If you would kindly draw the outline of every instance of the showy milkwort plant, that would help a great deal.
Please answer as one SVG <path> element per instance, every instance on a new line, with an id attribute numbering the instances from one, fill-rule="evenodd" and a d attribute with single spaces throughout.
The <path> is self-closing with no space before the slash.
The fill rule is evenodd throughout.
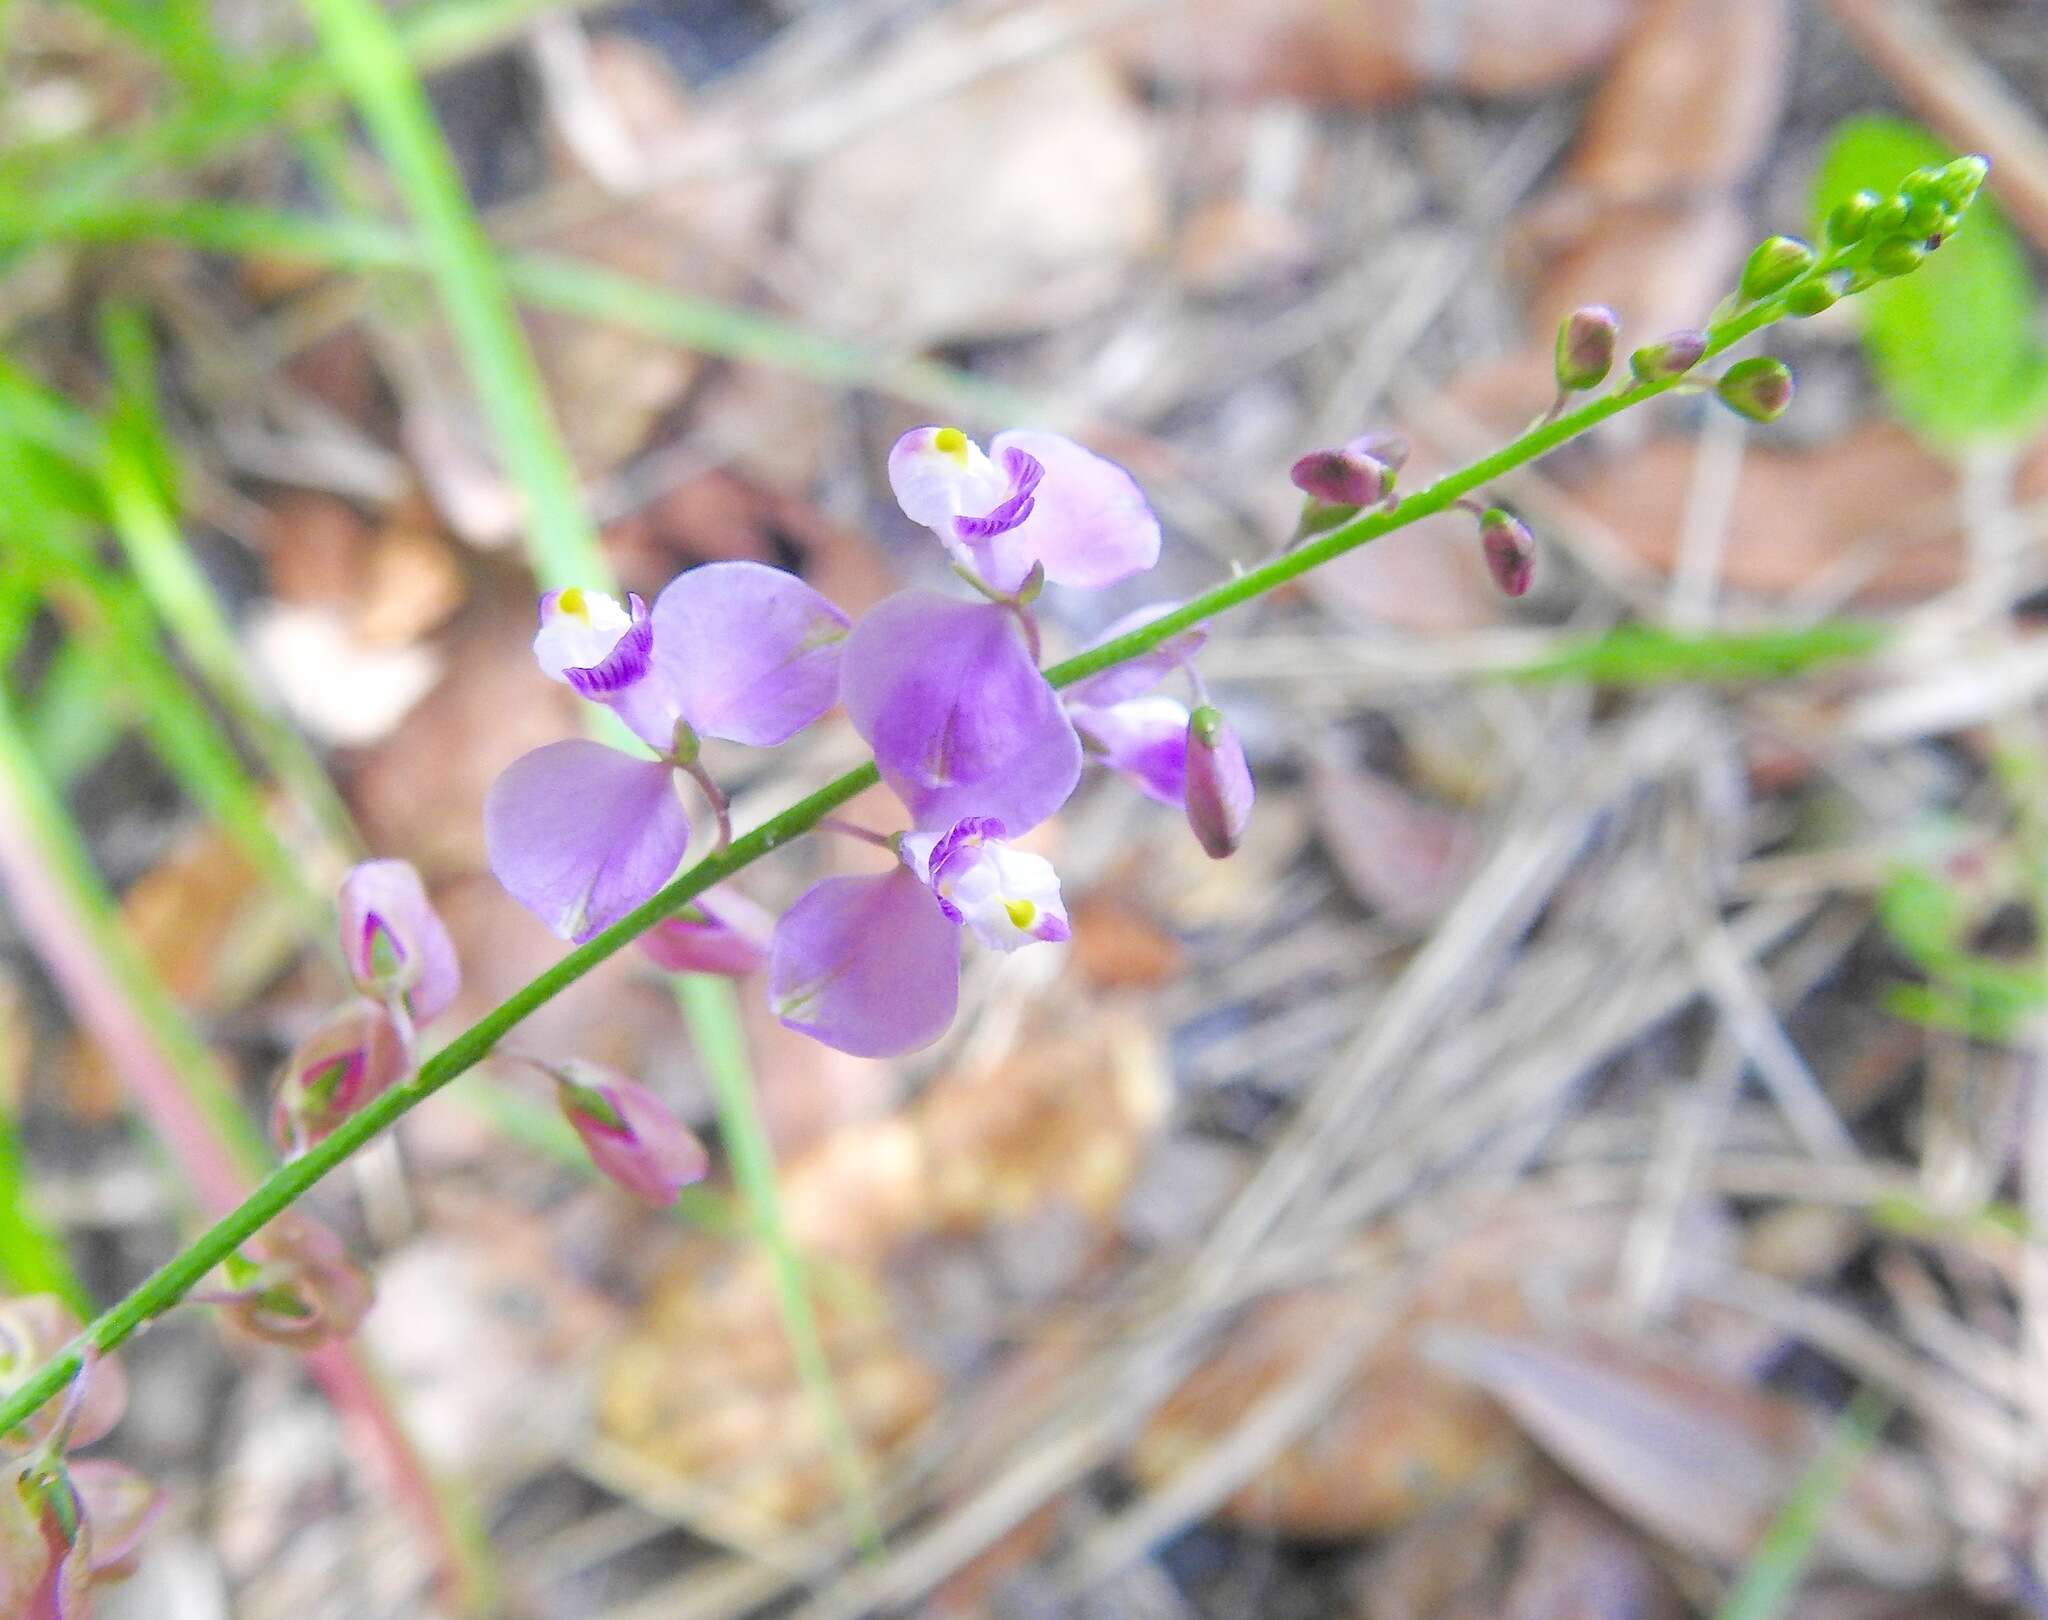
<path id="1" fill-rule="evenodd" d="M 1624 411 L 1676 389 L 1711 393 L 1749 421 L 1773 421 L 1791 401 L 1790 371 L 1761 355 L 1706 376 L 1706 363 L 1777 319 L 1811 315 L 1879 281 L 1909 273 L 1960 226 L 1988 165 L 1969 157 L 1909 174 L 1890 198 L 1863 193 L 1836 209 L 1818 246 L 1771 237 L 1707 325 L 1637 346 L 1621 382 L 1601 393 L 1618 351 L 1618 323 L 1598 305 L 1573 314 L 1558 335 L 1556 400 L 1508 445 L 1410 494 L 1396 491 L 1404 447 L 1384 433 L 1305 455 L 1292 470 L 1305 502 L 1296 532 L 1278 555 L 1184 602 L 1141 609 L 1080 654 L 1043 669 L 1032 605 L 1045 587 L 1096 589 L 1139 574 L 1158 558 L 1159 526 L 1123 470 L 1054 434 L 1010 431 L 982 451 L 956 428 L 917 428 L 891 452 L 889 478 L 904 511 L 941 540 L 972 597 L 912 589 L 885 600 L 856 625 L 794 576 L 750 563 L 711 564 L 681 576 L 649 607 L 570 590 L 543 597 L 535 650 L 545 673 L 615 711 L 647 755 L 572 738 L 529 753 L 496 784 L 487 807 L 490 863 L 507 889 L 574 948 L 422 1064 L 413 1031 L 455 993 L 454 958 L 410 869 L 384 862 L 357 869 L 343 895 L 342 951 L 358 996 L 286 1068 L 278 1115 L 291 1156 L 243 1202 L 33 1372 L 0 1358 L 1 1546 L 38 1546 L 40 1593 L 83 1571 L 73 1527 L 93 1520 L 83 1490 L 52 1497 L 45 1406 L 70 1391 L 63 1414 L 83 1411 L 105 1357 L 141 1327 L 188 1298 L 225 1303 L 273 1338 L 347 1329 L 365 1300 L 331 1242 L 274 1223 L 322 1176 L 493 1050 L 527 1014 L 632 941 L 679 970 L 742 973 L 766 961 L 772 1008 L 789 1025 L 851 1052 L 907 1052 L 938 1038 L 955 1013 L 962 934 L 1003 951 L 1066 938 L 1070 923 L 1050 864 L 1014 844 L 1062 807 L 1091 756 L 1156 800 L 1180 804 L 1205 851 L 1227 856 L 1243 834 L 1254 794 L 1241 746 L 1191 668 L 1206 621 L 1384 534 L 1456 508 L 1470 512 L 1492 577 L 1511 596 L 1529 588 L 1535 543 L 1515 514 L 1482 496 L 1487 485 Z M 635 1082 L 583 1064 L 539 1062 L 599 1168 L 657 1202 L 706 1169 L 702 1149 Z M 840 702 L 875 757 L 737 836 L 699 753 L 702 737 L 774 747 Z M 886 871 L 823 880 L 774 920 L 728 882 L 752 862 L 825 825 L 887 849 Z M 840 826 L 833 813 L 879 781 L 901 802 L 906 827 L 887 834 Z M 679 876 L 690 824 L 676 789 L 688 777 L 716 819 L 714 847 Z M 1193 708 L 1154 688 L 1184 670 Z M 77 1440 L 79 1416 L 55 1428 Z"/>

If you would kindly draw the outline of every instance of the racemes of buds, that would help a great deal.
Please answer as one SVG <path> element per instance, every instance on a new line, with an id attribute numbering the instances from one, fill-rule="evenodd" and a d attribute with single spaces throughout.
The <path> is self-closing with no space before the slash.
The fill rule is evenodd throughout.
<path id="1" fill-rule="evenodd" d="M 1559 325 L 1555 353 L 1555 375 L 1561 395 L 1593 388 L 1606 378 L 1614 362 L 1621 323 L 1612 308 L 1595 304 L 1572 311 Z"/>
<path id="2" fill-rule="evenodd" d="M 162 1504 L 158 1492 L 140 1475 L 118 1463 L 69 1455 L 103 1437 L 119 1419 L 126 1400 L 126 1383 L 113 1359 L 88 1353 L 61 1401 L 0 1440 L 0 1613 L 10 1620 L 83 1620 L 92 1589 L 130 1574 L 137 1545 Z M 73 1342 L 81 1326 L 66 1306 L 50 1296 L 0 1301 L 0 1396 L 29 1379 L 46 1360 Z"/>
<path id="3" fill-rule="evenodd" d="M 556 1083 L 559 1106 L 598 1169 L 616 1183 L 655 1207 L 673 1204 L 682 1187 L 700 1180 L 709 1172 L 709 1158 L 703 1143 L 642 1084 L 595 1063 L 573 1061 L 557 1065 L 541 1065 Z"/>
<path id="4" fill-rule="evenodd" d="M 1794 395 L 1794 380 L 1790 369 L 1778 358 L 1760 355 L 1735 362 L 1716 382 L 1717 397 L 1732 411 L 1750 421 L 1764 423 L 1775 421 L 1788 407 Z"/>
<path id="5" fill-rule="evenodd" d="M 225 1267 L 225 1287 L 198 1299 L 221 1306 L 227 1318 L 248 1335 L 275 1344 L 304 1348 L 351 1334 L 368 1312 L 374 1293 L 367 1273 L 351 1259 L 339 1237 L 320 1222 L 291 1209 L 275 1218 L 250 1246 L 256 1257 L 231 1256 Z"/>
<path id="6" fill-rule="evenodd" d="M 1631 371 L 1640 382 L 1664 381 L 1684 375 L 1701 361 L 1708 345 L 1707 333 L 1697 330 L 1685 330 L 1672 333 L 1657 341 L 1634 350 L 1630 357 Z"/>

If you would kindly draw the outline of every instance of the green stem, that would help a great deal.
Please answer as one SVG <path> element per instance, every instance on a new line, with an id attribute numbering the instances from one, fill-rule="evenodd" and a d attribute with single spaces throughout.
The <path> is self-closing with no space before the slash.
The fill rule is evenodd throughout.
<path id="1" fill-rule="evenodd" d="M 847 772 L 701 861 L 616 923 L 574 949 L 436 1053 L 411 1080 L 381 1095 L 306 1154 L 272 1172 L 245 1201 L 89 1326 L 83 1336 L 0 1404 L 1 1437 L 60 1392 L 78 1369 L 85 1345 L 106 1353 L 177 1303 L 227 1256 L 348 1157 L 489 1054 L 499 1039 L 534 1010 L 707 889 L 818 826 L 824 819 L 881 778 L 872 760 Z M 1548 453 L 1601 423 L 1676 387 L 1683 378 L 1631 383 L 1525 432 L 1505 446 L 1387 508 L 1365 514 L 1188 600 L 1183 606 L 1119 638 L 1070 658 L 1044 672 L 1051 685 L 1061 688 L 1148 651 L 1176 634 L 1290 582 L 1345 553 L 1450 508 L 1458 499 Z M 1782 292 L 1710 327 L 1707 359 L 1785 314 Z M 1848 255 L 1837 255 L 1815 271 L 1823 274 Z"/>

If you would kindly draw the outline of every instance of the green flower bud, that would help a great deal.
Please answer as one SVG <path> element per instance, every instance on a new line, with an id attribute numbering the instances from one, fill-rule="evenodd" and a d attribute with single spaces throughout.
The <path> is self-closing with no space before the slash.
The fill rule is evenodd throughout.
<path id="1" fill-rule="evenodd" d="M 1826 229 L 1830 240 L 1843 245 L 1853 244 L 1862 238 L 1882 200 L 1874 191 L 1860 190 L 1836 206 L 1829 216 Z"/>
<path id="2" fill-rule="evenodd" d="M 1871 213 L 1866 234 L 1879 239 L 1897 234 L 1904 229 L 1912 204 L 1902 196 L 1893 196 L 1880 203 Z"/>
<path id="3" fill-rule="evenodd" d="M 1940 198 L 1928 197 L 1914 203 L 1908 214 L 1905 227 L 1907 234 L 1917 238 L 1925 238 L 1943 230 L 1948 222 L 1948 212 Z"/>
<path id="4" fill-rule="evenodd" d="M 1803 282 L 1790 290 L 1786 297 L 1786 310 L 1795 317 L 1810 317 L 1825 311 L 1838 301 L 1839 292 L 1832 282 L 1823 277 Z"/>
<path id="5" fill-rule="evenodd" d="M 1937 193 L 1942 183 L 1943 170 L 1937 167 L 1929 166 L 1914 169 L 1899 182 L 1898 190 L 1911 204 Z"/>
<path id="6" fill-rule="evenodd" d="M 1717 380 L 1716 391 L 1722 402 L 1739 415 L 1750 421 L 1768 423 L 1782 415 L 1792 399 L 1794 388 L 1793 376 L 1788 367 L 1775 357 L 1753 357 L 1736 362 Z"/>
<path id="7" fill-rule="evenodd" d="M 1661 381 L 1681 376 L 1697 364 L 1703 356 L 1707 341 L 1705 333 L 1695 330 L 1673 333 L 1658 341 L 1635 350 L 1630 357 L 1631 369 L 1640 381 Z"/>
<path id="8" fill-rule="evenodd" d="M 1743 300 L 1752 302 L 1765 298 L 1791 284 L 1813 267 L 1816 255 L 1808 244 L 1796 238 L 1779 235 L 1768 238 L 1757 246 L 1748 259 L 1741 276 L 1740 291 Z"/>
<path id="9" fill-rule="evenodd" d="M 1589 305 L 1573 311 L 1559 326 L 1555 354 L 1555 373 L 1560 388 L 1568 392 L 1590 389 L 1602 381 L 1612 367 L 1619 330 L 1618 316 L 1607 306 Z"/>
<path id="10" fill-rule="evenodd" d="M 1951 210 L 1961 212 L 1970 206 L 1989 172 L 1989 160 L 1982 155 L 1972 154 L 1954 160 L 1940 171 L 1938 194 Z"/>
<path id="11" fill-rule="evenodd" d="M 1906 274 L 1917 268 L 1926 256 L 1926 250 L 1922 242 L 1909 237 L 1899 236 L 1881 242 L 1872 252 L 1870 262 L 1872 270 L 1881 276 L 1892 277 Z"/>

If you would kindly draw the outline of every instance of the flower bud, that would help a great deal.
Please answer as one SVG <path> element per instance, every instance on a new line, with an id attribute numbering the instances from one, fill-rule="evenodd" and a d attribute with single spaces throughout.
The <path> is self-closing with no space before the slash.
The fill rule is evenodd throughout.
<path id="1" fill-rule="evenodd" d="M 1939 172 L 1937 191 L 1950 210 L 1959 214 L 1970 207 L 1989 172 L 1989 160 L 1981 154 L 1969 154 L 1952 161 Z"/>
<path id="2" fill-rule="evenodd" d="M 1185 803 L 1188 822 L 1202 848 L 1213 859 L 1231 856 L 1239 846 L 1253 806 L 1255 787 L 1241 744 L 1235 732 L 1218 709 L 1205 704 L 1191 712 L 1188 729 Z"/>
<path id="3" fill-rule="evenodd" d="M 600 1172 L 657 1207 L 672 1204 L 682 1186 L 701 1180 L 708 1173 L 709 1159 L 704 1145 L 641 1084 L 593 1063 L 571 1062 L 555 1070 L 560 1105 Z"/>
<path id="4" fill-rule="evenodd" d="M 1913 238 L 1924 239 L 1942 232 L 1950 223 L 1948 211 L 1939 197 L 1926 197 L 1914 203 L 1908 213 L 1904 227 L 1905 233 Z"/>
<path id="5" fill-rule="evenodd" d="M 357 990 L 374 999 L 404 998 L 414 1020 L 427 1023 L 450 1004 L 460 988 L 460 971 L 452 941 L 427 897 L 416 870 L 406 861 L 388 859 L 359 863 L 342 879 L 338 899 L 342 951 Z"/>
<path id="6" fill-rule="evenodd" d="M 1912 205 L 1906 197 L 1894 195 L 1881 201 L 1870 214 L 1866 235 L 1879 239 L 1896 234 L 1904 228 Z"/>
<path id="7" fill-rule="evenodd" d="M 1559 326 L 1555 352 L 1555 374 L 1559 387 L 1568 392 L 1590 389 L 1602 381 L 1612 367 L 1619 334 L 1619 321 L 1613 310 L 1603 305 L 1588 305 L 1571 312 Z"/>
<path id="8" fill-rule="evenodd" d="M 1794 381 L 1789 367 L 1775 357 L 1761 356 L 1744 359 L 1733 364 L 1717 381 L 1716 392 L 1721 401 L 1737 414 L 1752 422 L 1769 423 L 1782 415 L 1793 397 Z"/>
<path id="9" fill-rule="evenodd" d="M 1631 370 L 1641 382 L 1662 381 L 1678 377 L 1691 370 L 1703 357 L 1707 343 L 1706 333 L 1695 330 L 1685 330 L 1673 333 L 1658 341 L 1635 350 L 1630 357 Z"/>
<path id="10" fill-rule="evenodd" d="M 1820 314 L 1837 302 L 1840 295 L 1835 285 L 1826 277 L 1817 277 L 1794 286 L 1786 295 L 1785 308 L 1794 317 L 1810 317 Z"/>
<path id="11" fill-rule="evenodd" d="M 351 1115 L 405 1077 L 414 1065 L 414 1043 L 410 1029 L 401 1025 L 384 1005 L 364 998 L 333 1013 L 302 1042 L 287 1063 L 274 1099 L 273 1128 L 281 1149 L 296 1155 L 321 1141 Z"/>
<path id="12" fill-rule="evenodd" d="M 1872 252 L 1870 262 L 1872 270 L 1884 277 L 1894 277 L 1906 274 L 1917 268 L 1927 255 L 1923 243 L 1906 236 L 1895 236 L 1880 243 Z"/>
<path id="13" fill-rule="evenodd" d="M 1836 206 L 1830 213 L 1826 228 L 1827 238 L 1838 244 L 1849 245 L 1861 240 L 1868 228 L 1873 215 L 1883 200 L 1873 191 L 1859 190 Z"/>
<path id="14" fill-rule="evenodd" d="M 1817 261 L 1812 248 L 1802 240 L 1777 234 L 1766 239 L 1754 249 L 1743 270 L 1740 282 L 1740 294 L 1744 300 L 1754 302 L 1778 292 L 1809 271 Z"/>
<path id="15" fill-rule="evenodd" d="M 765 965 L 773 929 L 773 916 L 739 892 L 729 887 L 715 887 L 697 898 L 687 912 L 659 923 L 640 938 L 643 951 L 658 965 L 669 972 L 696 972 L 741 977 Z"/>
<path id="16" fill-rule="evenodd" d="M 1358 453 L 1347 447 L 1313 451 L 1299 458 L 1290 469 L 1290 479 L 1297 488 L 1325 504 L 1355 508 L 1375 504 L 1385 496 L 1390 472 L 1384 464 L 1369 455 Z"/>
<path id="17" fill-rule="evenodd" d="M 93 1460 L 71 1462 L 31 1456 L 0 1470 L 0 1611 L 11 1620 L 85 1620 L 93 1587 L 119 1580 L 133 1572 L 138 1544 L 162 1507 L 161 1495 L 138 1473 L 116 1462 Z"/>
<path id="18" fill-rule="evenodd" d="M 1523 523 L 1511 513 L 1500 507 L 1487 508 L 1481 518 L 1481 544 L 1488 570 L 1496 586 L 1508 597 L 1519 597 L 1526 593 L 1532 580 L 1535 552 L 1533 536 Z"/>
<path id="19" fill-rule="evenodd" d="M 352 1334 L 370 1307 L 374 1291 L 366 1273 L 352 1261 L 339 1237 L 314 1219 L 289 1210 L 274 1218 L 253 1243 L 261 1259 L 255 1263 L 237 1258 L 227 1267 L 230 1291 L 224 1302 L 225 1315 L 248 1335 L 273 1343 L 304 1348 Z"/>
<path id="20" fill-rule="evenodd" d="M 53 1357 L 68 1347 L 83 1328 L 75 1314 L 55 1295 L 35 1295 L 0 1301 L 0 1400 L 30 1380 Z M 75 1377 L 73 1388 L 64 1402 L 51 1402 L 29 1418 L 8 1440 L 39 1444 L 53 1433 L 69 1407 L 71 1425 L 65 1444 L 75 1447 L 89 1446 L 112 1430 L 126 1408 L 127 1382 L 119 1363 L 110 1357 L 93 1356 Z"/>

